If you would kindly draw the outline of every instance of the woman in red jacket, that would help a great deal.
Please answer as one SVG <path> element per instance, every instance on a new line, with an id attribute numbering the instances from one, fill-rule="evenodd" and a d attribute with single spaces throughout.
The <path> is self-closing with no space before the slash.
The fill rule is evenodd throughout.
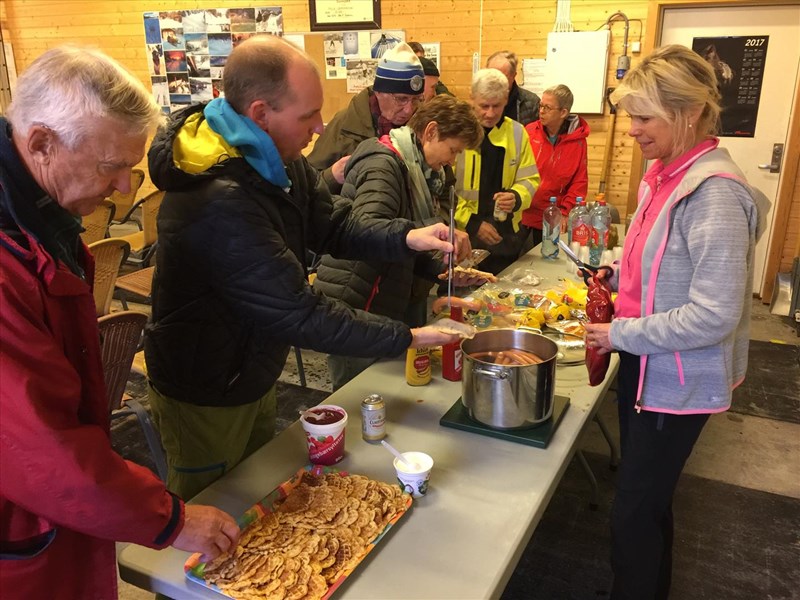
<path id="1" fill-rule="evenodd" d="M 573 94 L 566 85 L 556 85 L 543 92 L 539 109 L 540 118 L 526 126 L 541 181 L 530 206 L 522 215 L 522 225 L 530 229 L 531 233 L 522 248 L 523 254 L 542 241 L 542 218 L 552 196 L 557 197 L 557 204 L 563 215 L 562 230 L 566 231 L 566 217 L 576 202 L 576 197 L 586 197 L 588 185 L 587 160 L 587 138 L 590 132 L 589 126 L 584 119 L 570 112 L 573 102 Z"/>

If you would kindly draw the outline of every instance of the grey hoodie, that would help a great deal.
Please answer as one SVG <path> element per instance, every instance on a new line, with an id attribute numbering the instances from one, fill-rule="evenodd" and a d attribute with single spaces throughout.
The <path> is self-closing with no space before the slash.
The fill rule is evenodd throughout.
<path id="1" fill-rule="evenodd" d="M 673 413 L 709 413 L 725 411 L 730 407 L 732 390 L 744 379 L 747 363 L 755 243 L 762 233 L 769 201 L 761 192 L 749 186 L 740 170 L 725 149 L 716 148 L 700 156 L 685 171 L 681 181 L 663 207 L 643 248 L 641 318 L 615 319 L 610 330 L 610 340 L 615 348 L 641 356 L 641 373 L 636 406 L 648 410 Z M 639 209 L 653 192 L 644 180 L 639 189 Z"/>

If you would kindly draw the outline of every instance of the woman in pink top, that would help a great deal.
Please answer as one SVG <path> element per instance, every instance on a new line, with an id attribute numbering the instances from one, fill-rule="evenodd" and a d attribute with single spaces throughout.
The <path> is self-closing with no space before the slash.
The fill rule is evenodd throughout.
<path id="1" fill-rule="evenodd" d="M 622 461 L 611 518 L 613 586 L 611 599 L 667 599 L 670 587 L 673 528 L 672 499 L 679 476 L 710 414 L 729 409 L 732 389 L 742 381 L 746 368 L 754 246 L 759 233 L 757 206 L 765 197 L 745 183 L 744 176 L 713 135 L 719 118 L 719 95 L 713 70 L 696 52 L 676 45 L 659 48 L 630 71 L 611 98 L 631 115 L 629 135 L 635 138 L 645 159 L 654 161 L 639 187 L 639 203 L 626 238 L 621 263 L 611 282 L 619 291 L 613 323 L 587 325 L 587 345 L 620 354 L 618 391 Z"/>

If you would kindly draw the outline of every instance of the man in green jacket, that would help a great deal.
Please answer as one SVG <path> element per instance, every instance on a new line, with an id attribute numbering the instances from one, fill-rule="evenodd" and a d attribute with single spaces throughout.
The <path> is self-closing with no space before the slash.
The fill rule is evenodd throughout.
<path id="1" fill-rule="evenodd" d="M 337 113 L 317 140 L 308 158 L 309 163 L 323 173 L 323 178 L 332 193 L 339 193 L 343 184 L 346 160 L 363 140 L 388 134 L 391 129 L 405 125 L 422 101 L 425 82 L 423 68 L 418 58 L 406 43 L 401 43 L 385 53 L 378 64 L 374 83 L 355 96 L 347 107 Z"/>

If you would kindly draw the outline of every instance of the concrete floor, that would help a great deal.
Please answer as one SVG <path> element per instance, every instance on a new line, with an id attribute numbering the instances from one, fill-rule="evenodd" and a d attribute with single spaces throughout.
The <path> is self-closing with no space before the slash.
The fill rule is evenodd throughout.
<path id="1" fill-rule="evenodd" d="M 704 430 L 685 469 L 686 473 L 734 485 L 800 499 L 800 425 L 730 412 L 712 416 Z M 770 315 L 769 307 L 754 299 L 752 319 L 751 339 L 796 344 L 800 343 L 794 324 L 788 318 Z M 323 355 L 304 350 L 303 357 L 309 386 L 319 389 L 330 389 Z M 591 424 L 585 433 L 581 446 L 583 450 L 604 454 L 608 454 L 608 447 L 597 426 Z M 599 413 L 617 440 L 618 432 L 615 402 L 604 402 Z M 154 595 L 120 581 L 120 599 L 125 600 L 150 600 Z M 281 380 L 298 384 L 296 364 L 291 354 Z"/>
<path id="2" fill-rule="evenodd" d="M 728 412 L 711 416 L 685 468 L 686 473 L 747 488 L 774 493 L 800 499 L 800 425 L 752 416 Z M 750 339 L 798 344 L 800 339 L 787 318 L 770 315 L 768 306 L 754 300 Z M 607 454 L 608 446 L 597 427 L 590 427 L 584 435 L 582 446 L 584 450 Z M 604 402 L 599 413 L 614 435 L 618 440 L 618 423 L 615 403 Z M 748 440 L 745 451 L 742 439 Z"/>

